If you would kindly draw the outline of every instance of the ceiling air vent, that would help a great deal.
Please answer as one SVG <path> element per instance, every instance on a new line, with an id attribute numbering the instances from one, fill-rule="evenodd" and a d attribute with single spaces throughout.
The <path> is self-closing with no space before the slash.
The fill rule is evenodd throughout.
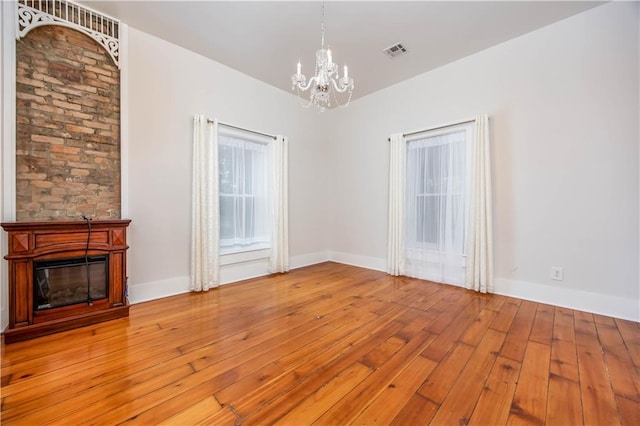
<path id="1" fill-rule="evenodd" d="M 383 50 L 383 52 L 391 58 L 395 58 L 396 57 L 407 53 L 407 49 L 400 43 L 397 43 Z"/>

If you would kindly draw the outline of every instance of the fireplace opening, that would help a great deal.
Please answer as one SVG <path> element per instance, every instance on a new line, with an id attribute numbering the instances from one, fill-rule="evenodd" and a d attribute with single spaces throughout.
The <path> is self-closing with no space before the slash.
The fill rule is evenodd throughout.
<path id="1" fill-rule="evenodd" d="M 108 286 L 108 255 L 98 255 L 94 256 L 73 258 L 39 261 L 34 262 L 34 312 L 79 303 L 89 303 L 93 301 L 108 298 L 109 291 Z"/>

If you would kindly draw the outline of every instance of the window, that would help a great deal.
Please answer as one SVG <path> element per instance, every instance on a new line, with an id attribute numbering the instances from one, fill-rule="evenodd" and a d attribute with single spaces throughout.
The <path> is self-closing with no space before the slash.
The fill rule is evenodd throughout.
<path id="1" fill-rule="evenodd" d="M 427 132 L 407 141 L 406 161 L 405 236 L 408 263 L 410 267 L 414 267 L 415 276 L 442 282 L 460 283 L 463 279 L 464 251 L 468 195 L 467 186 L 469 157 L 468 150 L 471 131 L 471 126 L 456 127 Z"/>
<path id="2" fill-rule="evenodd" d="M 269 248 L 270 244 L 269 211 L 269 151 L 268 140 L 263 141 L 241 132 L 233 132 L 221 129 L 218 140 L 219 148 L 219 194 L 220 216 L 220 247 L 222 253 L 230 253 L 234 252 Z"/>

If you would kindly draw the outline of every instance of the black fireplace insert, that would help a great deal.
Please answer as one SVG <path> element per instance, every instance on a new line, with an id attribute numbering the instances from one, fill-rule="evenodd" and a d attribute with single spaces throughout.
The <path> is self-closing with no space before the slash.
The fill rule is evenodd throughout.
<path id="1" fill-rule="evenodd" d="M 108 255 L 104 255 L 40 261 L 34 262 L 34 312 L 79 303 L 86 303 L 91 304 L 96 300 L 108 298 Z"/>

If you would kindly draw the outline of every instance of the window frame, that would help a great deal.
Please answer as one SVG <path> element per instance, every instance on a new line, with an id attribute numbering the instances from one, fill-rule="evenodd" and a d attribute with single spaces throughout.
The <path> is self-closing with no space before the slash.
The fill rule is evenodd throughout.
<path id="1" fill-rule="evenodd" d="M 456 125 L 420 132 L 405 138 L 405 157 L 408 165 L 409 158 L 410 146 L 411 142 L 414 142 L 456 133 L 464 132 L 465 154 L 465 170 L 463 200 L 462 209 L 464 213 L 463 224 L 463 244 L 462 253 L 455 253 L 464 259 L 466 256 L 466 234 L 468 230 L 468 221 L 469 213 L 466 207 L 469 205 L 470 199 L 471 155 L 471 147 L 473 143 L 473 123 L 462 123 Z M 408 232 L 405 232 L 406 250 L 408 257 L 414 257 L 421 256 L 417 253 L 440 253 L 438 242 L 429 242 L 419 241 L 419 237 L 417 234 L 419 227 L 416 223 L 415 230 L 416 234 L 410 240 Z M 416 198 L 423 196 L 444 197 L 448 194 L 441 192 L 437 193 L 416 192 Z M 450 143 L 433 144 L 432 146 L 441 146 L 450 144 Z M 426 146 L 418 149 L 428 149 L 430 146 Z"/>
<path id="2" fill-rule="evenodd" d="M 223 241 L 229 241 L 229 239 L 223 239 L 220 235 L 219 250 L 222 257 L 221 262 L 222 265 L 241 262 L 269 257 L 271 246 L 271 237 L 267 229 L 266 236 L 268 241 L 260 241 L 243 245 L 239 244 L 229 245 L 223 245 Z M 265 167 L 267 179 L 271 179 L 269 171 L 272 166 L 271 149 L 272 138 L 255 134 L 249 131 L 245 131 L 220 125 L 218 129 L 218 167 L 220 167 L 220 148 L 222 145 L 220 136 L 230 137 L 248 142 L 266 146 L 267 150 L 265 154 Z M 223 193 L 219 183 L 218 194 L 220 206 L 223 197 L 235 199 L 251 197 L 256 198 L 256 194 L 246 194 L 244 189 L 245 185 L 243 181 L 243 194 L 227 193 Z M 271 198 L 269 181 L 267 184 L 267 196 L 266 205 L 264 210 L 268 212 L 270 208 Z M 220 210 L 220 234 L 222 225 L 222 213 Z"/>

